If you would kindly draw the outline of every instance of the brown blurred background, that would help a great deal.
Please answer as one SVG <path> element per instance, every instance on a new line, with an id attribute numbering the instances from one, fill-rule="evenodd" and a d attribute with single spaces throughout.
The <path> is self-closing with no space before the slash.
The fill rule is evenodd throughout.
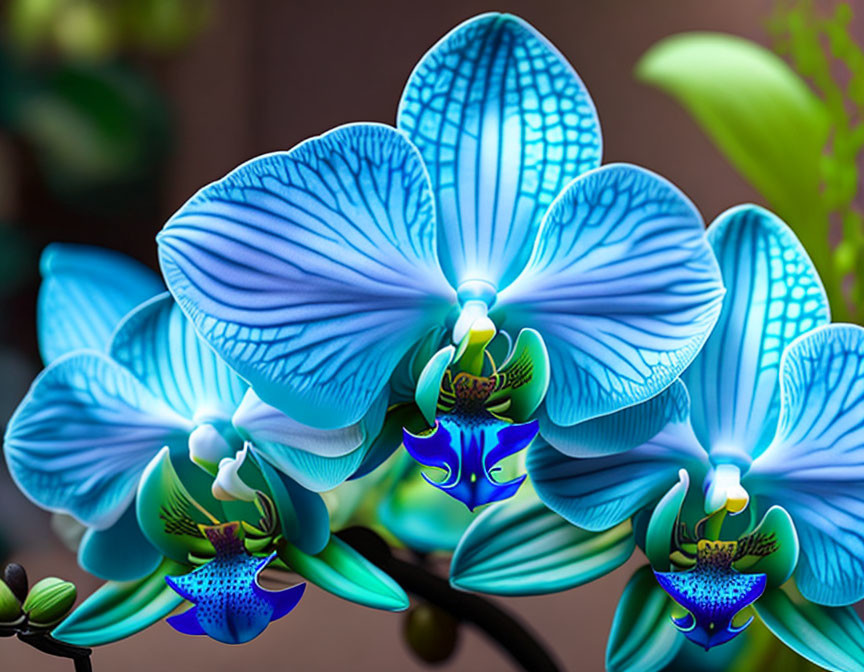
<path id="1" fill-rule="evenodd" d="M 461 21 L 483 11 L 498 10 L 519 14 L 546 35 L 576 67 L 595 100 L 603 129 L 605 162 L 626 161 L 650 167 L 678 184 L 696 203 L 707 221 L 732 204 L 760 200 L 673 101 L 633 80 L 633 66 L 644 51 L 662 37 L 689 30 L 725 31 L 768 43 L 764 26 L 772 7 L 771 0 L 500 0 L 496 5 L 472 0 L 395 1 L 224 0 L 213 2 L 199 32 L 157 54 L 119 47 L 110 55 L 150 81 L 166 112 L 164 148 L 148 178 L 134 182 L 126 198 L 112 185 L 69 198 L 68 190 L 58 195 L 26 137 L 0 129 L 0 219 L 3 223 L 0 262 L 16 266 L 15 281 L 0 294 L 3 320 L 0 324 L 0 418 L 6 418 L 40 367 L 36 347 L 35 308 L 38 250 L 52 240 L 81 242 L 113 247 L 156 267 L 155 235 L 164 221 L 196 189 L 257 154 L 290 147 L 309 136 L 350 120 L 393 123 L 401 89 L 415 62 L 438 38 Z M 95 670 L 205 670 L 216 672 L 242 670 L 422 670 L 401 639 L 402 616 L 376 612 L 344 602 L 311 588 L 300 609 L 251 644 L 233 648 L 176 634 L 163 623 L 129 640 L 97 650 L 93 660 Z M 565 670 L 601 671 L 606 637 L 616 601 L 636 561 L 630 565 L 591 585 L 552 597 L 505 600 L 555 652 Z M 0 470 L 0 530 L 9 558 L 24 562 L 35 579 L 50 573 L 78 581 L 83 595 L 97 585 L 75 568 L 74 557 L 51 536 L 47 517 L 16 493 L 5 472 Z M 513 669 L 491 644 L 467 630 L 448 669 L 477 671 Z M 0 640 L 0 671 L 72 669 L 69 663 L 45 657 L 11 640 Z M 18 83 L 0 78 L 0 96 L 11 97 Z"/>

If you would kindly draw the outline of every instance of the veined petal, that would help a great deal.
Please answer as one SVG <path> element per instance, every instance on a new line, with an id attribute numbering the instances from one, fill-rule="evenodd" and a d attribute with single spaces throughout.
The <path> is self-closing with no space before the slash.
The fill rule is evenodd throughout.
<path id="1" fill-rule="evenodd" d="M 792 517 L 799 537 L 801 554 L 795 577 L 802 595 L 813 602 L 833 606 L 851 604 L 864 597 L 864 327 L 837 324 L 823 326 L 802 336 L 786 349 L 781 360 L 781 405 L 777 437 L 754 462 L 743 484 L 763 500 L 783 506 Z"/>
<path id="2" fill-rule="evenodd" d="M 154 395 L 164 400 L 183 417 L 200 421 L 213 418 L 228 419 L 240 403 L 248 386 L 198 335 L 171 295 L 165 292 L 142 305 L 127 317 L 118 328 L 109 348 L 111 356 L 132 371 Z"/>
<path id="3" fill-rule="evenodd" d="M 163 286 L 156 274 L 138 262 L 119 253 L 96 247 L 55 243 L 46 247 L 41 256 L 40 268 L 43 279 L 39 292 L 37 311 L 37 327 L 40 351 L 46 365 L 66 353 L 81 349 L 105 350 L 116 326 L 126 314 L 139 304 L 163 290 Z"/>
<path id="4" fill-rule="evenodd" d="M 531 326 L 541 333 L 549 352 L 551 379 L 545 409 L 552 423 L 568 426 L 645 401 L 668 387 L 695 357 L 719 315 L 723 289 L 714 255 L 706 242 L 701 218 L 691 202 L 673 185 L 657 175 L 632 165 L 607 165 L 575 180 L 548 210 L 527 268 L 511 285 L 499 293 L 494 315 L 503 316 L 503 327 L 511 331 Z"/>
<path id="5" fill-rule="evenodd" d="M 411 346 L 443 319 L 456 297 L 440 270 L 436 255 L 434 210 L 428 178 L 417 150 L 396 130 L 380 124 L 352 124 L 308 140 L 288 152 L 270 154 L 245 163 L 223 179 L 202 189 L 173 216 L 158 237 L 161 267 L 170 290 L 207 342 L 268 402 L 303 423 L 323 428 L 342 428 L 358 421 L 385 387 L 392 371 Z"/>
<path id="6" fill-rule="evenodd" d="M 263 401 L 250 389 L 234 416 L 233 422 L 239 433 L 254 444 L 255 453 L 306 488 L 317 492 L 329 490 L 348 478 L 360 467 L 368 449 L 382 428 L 387 408 L 387 392 L 380 394 L 364 417 L 348 427 L 328 430 L 307 426 L 291 418 Z"/>
<path id="7" fill-rule="evenodd" d="M 539 497 L 551 509 L 577 526 L 594 531 L 609 529 L 630 517 L 642 508 L 657 502 L 677 480 L 679 469 L 687 469 L 696 478 L 707 470 L 707 456 L 697 441 L 687 418 L 678 416 L 673 418 L 653 436 L 637 447 L 615 454 L 586 459 L 568 457 L 538 438 L 528 452 L 527 469 Z M 621 412 L 632 414 L 631 408 Z"/>
<path id="8" fill-rule="evenodd" d="M 689 416 L 689 400 L 686 387 L 677 379 L 669 388 L 647 401 L 617 412 L 567 427 L 555 425 L 544 412 L 540 413 L 540 435 L 552 446 L 567 456 L 581 458 L 598 457 L 623 452 L 642 445 L 657 435 L 669 424 L 687 423 Z"/>
<path id="9" fill-rule="evenodd" d="M 140 476 L 146 465 L 163 446 L 185 443 L 191 424 L 150 393 L 130 372 L 106 356 L 96 352 L 80 351 L 59 358 L 39 375 L 9 423 L 5 438 L 5 453 L 10 472 L 19 488 L 38 505 L 53 511 L 69 513 L 87 525 L 103 529 L 116 523 L 132 500 Z"/>
<path id="10" fill-rule="evenodd" d="M 81 541 L 78 551 L 78 562 L 82 568 L 100 578 L 113 581 L 128 581 L 139 580 L 155 571 L 162 561 L 162 555 L 147 539 L 139 527 L 134 502 L 113 526 L 104 530 L 88 529 Z"/>
<path id="11" fill-rule="evenodd" d="M 755 205 L 742 205 L 722 213 L 708 229 L 708 239 L 717 257 L 727 291 L 718 323 L 696 359 L 683 375 L 692 399 L 692 422 L 698 437 L 712 453 L 721 459 L 724 453 L 757 456 L 769 444 L 776 430 L 779 407 L 779 369 L 782 352 L 797 336 L 830 321 L 828 303 L 822 284 L 806 252 L 787 225 L 771 213 Z"/>
<path id="12" fill-rule="evenodd" d="M 509 284 L 525 265 L 544 211 L 569 181 L 581 173 L 598 166 L 601 158 L 601 133 L 594 105 L 577 74 L 556 48 L 526 22 L 512 15 L 489 13 L 470 19 L 447 34 L 422 58 L 409 79 L 400 103 L 398 125 L 419 149 L 428 168 L 436 197 L 441 261 L 445 273 L 454 287 L 471 280 L 484 279 L 499 288 Z"/>

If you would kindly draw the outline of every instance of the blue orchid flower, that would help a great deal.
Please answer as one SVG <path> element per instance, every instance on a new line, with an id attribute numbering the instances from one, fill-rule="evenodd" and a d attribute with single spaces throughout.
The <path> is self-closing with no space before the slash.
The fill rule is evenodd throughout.
<path id="1" fill-rule="evenodd" d="M 861 546 L 864 439 L 864 327 L 830 323 L 828 304 L 820 279 L 799 242 L 783 222 L 758 206 L 740 206 L 724 213 L 709 227 L 708 238 L 718 258 L 727 292 L 718 324 L 700 353 L 674 386 L 647 402 L 570 428 L 553 428 L 528 454 L 527 469 L 541 501 L 569 522 L 587 530 L 602 531 L 632 520 L 637 542 L 644 548 L 659 586 L 672 598 L 671 621 L 689 639 L 706 649 L 734 638 L 758 614 L 773 632 L 796 651 L 828 669 L 850 669 L 845 636 L 864 643 L 864 630 L 855 614 L 838 608 L 864 599 L 864 569 Z M 683 638 L 669 639 L 658 630 L 652 636 L 664 646 L 647 647 L 634 659 L 623 651 L 634 651 L 626 633 L 641 605 L 657 599 L 642 578 L 635 577 L 618 608 L 607 661 L 610 670 L 660 670 L 674 655 Z M 691 493 L 690 480 L 703 485 Z"/>
<path id="2" fill-rule="evenodd" d="M 360 422 L 376 404 L 413 403 L 425 426 L 387 444 L 392 452 L 402 441 L 417 460 L 447 472 L 435 485 L 472 507 L 511 495 L 522 481 L 498 482 L 496 462 L 528 445 L 539 423 L 564 428 L 649 399 L 668 387 L 694 358 L 718 317 L 723 288 L 698 212 L 680 191 L 658 175 L 632 165 L 601 165 L 601 133 L 593 103 L 576 72 L 544 37 L 517 16 L 485 13 L 456 27 L 428 52 L 411 74 L 399 105 L 396 127 L 367 123 L 350 124 L 305 141 L 293 149 L 255 158 L 197 193 L 171 218 L 158 237 L 161 269 L 170 290 L 201 336 L 251 385 L 259 399 L 307 426 L 333 430 Z"/>

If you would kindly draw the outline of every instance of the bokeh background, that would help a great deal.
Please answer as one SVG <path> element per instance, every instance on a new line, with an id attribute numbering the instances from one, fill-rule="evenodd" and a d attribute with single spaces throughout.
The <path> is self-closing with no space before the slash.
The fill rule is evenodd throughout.
<path id="1" fill-rule="evenodd" d="M 686 30 L 726 31 L 768 45 L 766 25 L 773 7 L 772 0 L 501 0 L 495 4 L 470 0 L 401 1 L 397 0 L 4 0 L 0 22 L 0 421 L 5 421 L 40 367 L 34 328 L 39 252 L 51 240 L 109 246 L 156 267 L 155 235 L 167 217 L 197 189 L 257 154 L 288 148 L 335 125 L 356 120 L 392 123 L 402 87 L 418 58 L 449 29 L 470 16 L 492 9 L 517 13 L 542 31 L 572 62 L 594 97 L 603 127 L 605 162 L 625 161 L 644 165 L 672 179 L 695 201 L 707 222 L 731 204 L 760 200 L 674 101 L 634 80 L 633 69 L 640 56 L 660 38 Z M 95 670 L 396 670 L 423 670 L 402 640 L 403 615 L 376 612 L 336 599 L 311 586 L 301 608 L 248 646 L 231 647 L 178 635 L 163 623 L 127 641 L 98 649 L 93 660 Z M 536 632 L 568 670 L 599 671 L 616 601 L 636 561 L 592 585 L 554 596 L 501 600 Z M 22 561 L 35 579 L 51 573 L 76 581 L 85 595 L 98 584 L 75 567 L 74 556 L 50 533 L 49 518 L 18 494 L 0 466 L 0 559 Z M 448 670 L 515 670 L 492 644 L 466 628 Z M 11 640 L 0 640 L 0 670 L 71 670 L 69 662 L 51 659 Z"/>

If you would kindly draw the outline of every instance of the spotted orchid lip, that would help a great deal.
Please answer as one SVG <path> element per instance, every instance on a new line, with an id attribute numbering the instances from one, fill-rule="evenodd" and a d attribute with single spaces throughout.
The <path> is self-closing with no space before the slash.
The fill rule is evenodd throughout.
<path id="1" fill-rule="evenodd" d="M 701 563 L 691 570 L 674 572 L 654 572 L 656 579 L 665 592 L 688 612 L 685 616 L 671 619 L 676 627 L 690 640 L 706 649 L 729 641 L 746 629 L 752 621 L 752 617 L 740 626 L 733 626 L 733 620 L 738 613 L 755 602 L 764 593 L 768 577 L 764 574 L 742 574 L 733 569 Z"/>

